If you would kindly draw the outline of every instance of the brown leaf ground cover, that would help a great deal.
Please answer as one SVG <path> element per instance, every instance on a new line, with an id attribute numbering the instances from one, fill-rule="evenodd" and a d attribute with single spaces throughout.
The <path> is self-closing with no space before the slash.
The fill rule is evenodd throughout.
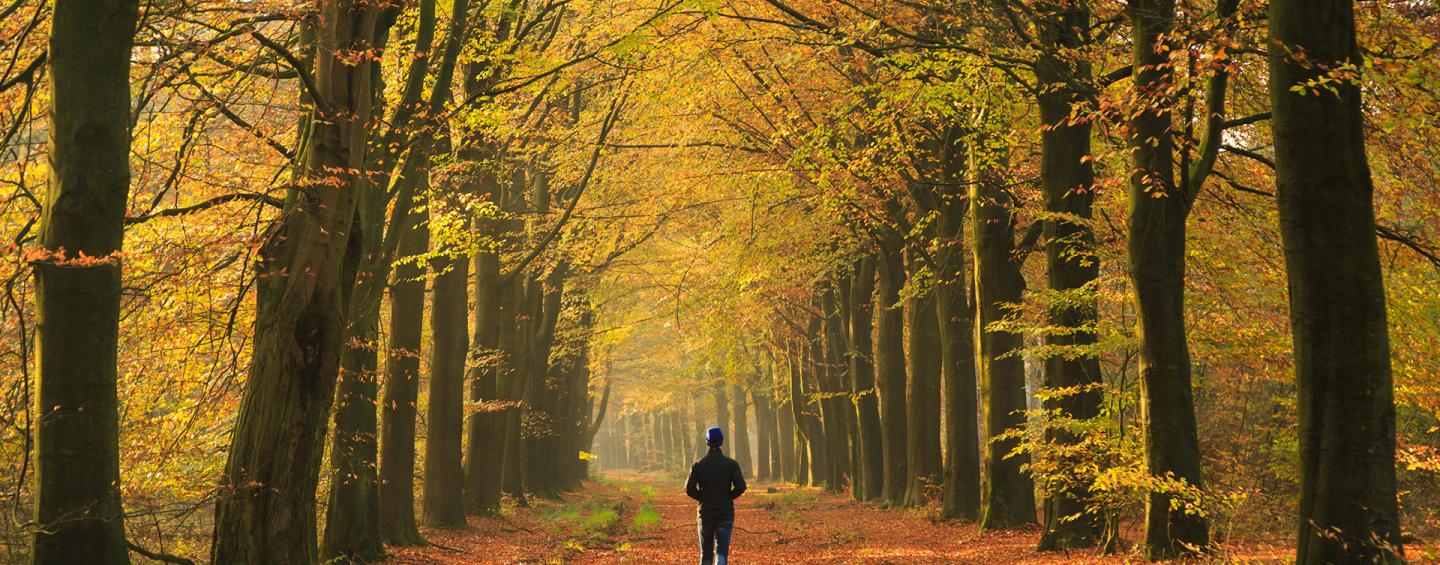
<path id="1" fill-rule="evenodd" d="M 509 508 L 501 516 L 472 518 L 468 529 L 424 531 L 434 547 L 390 549 L 388 564 L 559 563 L 606 564 L 674 564 L 698 562 L 694 503 L 683 494 L 683 481 L 662 476 L 611 473 L 558 501 L 536 500 L 527 508 Z M 1135 555 L 1098 557 L 1088 552 L 1040 553 L 1034 550 L 1039 528 L 980 533 L 971 523 L 933 521 L 921 510 L 887 509 L 875 504 L 856 502 L 843 495 L 789 485 L 760 484 L 737 501 L 737 521 L 730 557 L 735 564 L 894 564 L 973 563 L 990 565 L 1030 563 L 1128 563 L 1142 561 Z M 1290 549 L 1279 542 L 1221 548 L 1208 562 L 1283 563 L 1291 557 Z"/>

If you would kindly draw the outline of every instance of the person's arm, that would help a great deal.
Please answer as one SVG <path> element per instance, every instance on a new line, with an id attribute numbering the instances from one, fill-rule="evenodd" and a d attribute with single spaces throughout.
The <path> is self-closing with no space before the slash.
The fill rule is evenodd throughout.
<path id="1" fill-rule="evenodd" d="M 695 466 L 693 465 L 685 486 L 686 493 L 689 497 L 697 501 L 702 501 Z"/>
<path id="2" fill-rule="evenodd" d="M 732 467 L 730 498 L 733 499 L 739 498 L 745 491 L 747 487 L 741 468 L 737 462 Z"/>

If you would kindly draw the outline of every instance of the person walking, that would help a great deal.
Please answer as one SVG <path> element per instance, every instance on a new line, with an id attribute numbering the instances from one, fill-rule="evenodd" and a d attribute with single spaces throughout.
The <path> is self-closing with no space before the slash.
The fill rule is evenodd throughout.
<path id="1" fill-rule="evenodd" d="M 704 438 L 710 449 L 705 456 L 693 464 L 686 485 L 686 494 L 698 502 L 698 527 L 702 556 L 701 565 L 727 565 L 729 548 L 735 515 L 733 501 L 744 493 L 747 487 L 740 467 L 736 461 L 724 455 L 721 449 L 724 439 L 722 430 L 716 426 L 707 430 Z M 718 564 L 714 560 L 718 554 Z"/>

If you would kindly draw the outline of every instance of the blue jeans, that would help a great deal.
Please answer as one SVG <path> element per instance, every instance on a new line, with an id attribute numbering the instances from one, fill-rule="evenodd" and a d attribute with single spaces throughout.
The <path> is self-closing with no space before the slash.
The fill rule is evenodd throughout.
<path id="1" fill-rule="evenodd" d="M 698 528 L 702 554 L 701 565 L 727 565 L 728 559 L 728 550 L 733 528 L 733 519 L 727 519 L 723 521 L 709 521 L 701 520 Z M 718 562 L 713 560 L 718 553 Z"/>

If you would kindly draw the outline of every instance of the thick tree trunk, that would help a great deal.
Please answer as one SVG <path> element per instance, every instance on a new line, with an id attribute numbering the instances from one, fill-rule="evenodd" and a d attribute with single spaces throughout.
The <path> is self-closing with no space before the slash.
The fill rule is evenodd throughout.
<path id="1" fill-rule="evenodd" d="M 508 403 L 503 413 L 505 428 L 502 434 L 502 450 L 503 454 L 501 480 L 503 493 L 510 495 L 520 506 L 529 506 L 524 489 L 521 428 L 523 410 L 520 406 L 525 386 L 525 372 L 518 361 L 526 356 L 522 335 L 528 331 L 529 323 L 520 317 L 526 303 L 522 281 L 517 280 L 511 282 L 501 290 L 501 330 L 499 344 L 505 361 L 497 368 L 502 397 Z M 637 438 L 641 437 L 638 427 L 631 434 Z M 637 458 L 644 453 L 637 448 L 634 453 Z"/>
<path id="2" fill-rule="evenodd" d="M 907 464 L 908 472 L 905 499 L 906 506 L 924 506 L 927 501 L 927 490 L 939 484 L 942 465 L 940 448 L 941 350 L 938 315 L 933 289 L 924 296 L 907 299 L 906 312 L 909 322 L 909 359 L 907 390 Z M 910 268 L 917 271 L 920 267 L 918 258 L 911 256 Z"/>
<path id="3" fill-rule="evenodd" d="M 462 440 L 463 428 L 465 366 L 468 348 L 467 292 L 469 259 L 463 257 L 444 257 L 436 261 L 433 268 L 439 273 L 434 277 L 432 302 L 431 333 L 433 341 L 425 459 L 425 474 L 423 504 L 423 520 L 428 525 L 436 527 L 462 527 L 466 525 L 463 491 Z"/>
<path id="4" fill-rule="evenodd" d="M 38 245 L 47 256 L 35 262 L 38 327 L 35 451 L 37 475 L 33 494 L 36 526 L 30 562 L 37 564 L 129 564 L 119 480 L 117 373 L 117 349 L 121 300 L 121 251 L 129 187 L 130 105 L 129 65 L 139 5 L 135 0 L 60 0 L 55 3 L 50 40 L 49 182 L 39 226 Z"/>
<path id="5" fill-rule="evenodd" d="M 828 487 L 837 493 L 843 489 L 850 474 L 851 455 L 849 445 L 853 415 L 853 405 L 845 394 L 848 389 L 847 363 L 844 358 L 848 349 L 845 343 L 844 321 L 839 309 L 839 300 L 833 287 L 828 287 L 821 295 L 821 310 L 824 315 L 821 328 L 821 338 L 815 345 L 814 353 L 819 361 L 816 376 L 823 399 L 821 403 L 825 434 L 829 476 Z"/>
<path id="6" fill-rule="evenodd" d="M 758 386 L 752 388 L 750 395 L 754 409 L 754 415 L 756 435 L 756 471 L 753 478 L 757 481 L 770 479 L 771 460 L 769 450 L 769 437 L 771 433 L 767 419 L 767 413 L 763 398 Z"/>
<path id="7" fill-rule="evenodd" d="M 862 485 L 860 498 L 868 501 L 882 497 L 885 461 L 882 446 L 882 433 L 878 395 L 875 382 L 875 368 L 873 354 L 873 324 L 876 264 L 873 256 L 867 255 L 856 262 L 849 295 L 849 344 L 850 391 L 854 398 L 858 421 L 856 441 L 859 445 L 861 457 L 857 470 Z"/>
<path id="8" fill-rule="evenodd" d="M 416 212 L 408 226 L 398 251 L 401 262 L 395 267 L 395 279 L 390 288 L 389 343 L 386 350 L 386 375 L 383 387 L 379 473 L 379 519 L 382 537 L 386 544 L 398 546 L 417 545 L 424 541 L 418 530 L 415 512 L 414 487 L 416 444 L 416 428 L 425 295 L 424 262 L 404 259 L 421 255 L 428 251 L 429 239 L 428 219 L 424 212 Z"/>
<path id="9" fill-rule="evenodd" d="M 468 0 L 454 0 L 451 7 L 452 19 L 439 65 L 434 65 L 430 54 L 436 25 L 435 0 L 423 0 L 418 5 L 414 51 L 406 72 L 404 90 L 389 119 L 389 130 L 372 145 L 370 180 L 360 204 L 360 217 L 366 221 L 365 242 L 375 246 L 362 252 L 362 262 L 371 278 L 361 280 L 351 312 L 372 312 L 378 318 L 383 294 L 382 284 L 390 281 L 392 319 L 382 406 L 380 458 L 375 521 L 380 539 L 395 546 L 425 543 L 417 530 L 414 509 L 415 428 L 418 393 L 418 378 L 424 303 L 424 266 L 415 260 L 395 267 L 394 258 L 424 254 L 428 249 L 428 213 L 414 205 L 415 195 L 428 195 L 432 152 L 438 148 L 434 134 L 427 129 L 449 101 L 449 88 L 467 23 Z M 327 544 L 353 556 L 367 550 L 370 542 L 362 528 L 342 537 L 332 537 L 327 529 Z M 391 168 L 407 138 L 412 142 L 398 177 L 388 227 L 385 222 Z M 388 31 L 398 17 L 402 7 L 392 3 L 383 14 L 379 37 L 388 41 Z M 331 507 L 358 506 L 356 502 L 343 500 L 359 489 L 336 490 Z M 432 66 L 438 66 L 428 105 L 422 105 L 426 76 Z M 385 81 L 377 79 L 375 97 L 383 98 Z M 357 437 L 375 433 L 373 426 L 359 431 Z M 371 62 L 377 74 L 381 72 L 379 60 Z M 395 280 L 389 281 L 392 268 L 397 270 Z M 337 412 L 337 436 L 342 430 Z"/>
<path id="10" fill-rule="evenodd" d="M 1065 297 L 1049 307 L 1049 325 L 1065 330 L 1046 333 L 1046 345 L 1056 350 L 1044 363 L 1044 386 L 1051 390 L 1072 389 L 1076 392 L 1046 402 L 1046 410 L 1057 410 L 1065 417 L 1082 421 L 1097 417 L 1102 401 L 1099 359 L 1083 351 L 1097 342 L 1093 329 L 1098 319 L 1093 284 L 1099 273 L 1094 234 L 1089 225 L 1093 200 L 1094 171 L 1091 162 L 1091 123 L 1071 120 L 1072 110 L 1083 101 L 1075 85 L 1091 83 L 1090 65 L 1061 51 L 1081 48 L 1088 35 L 1090 13 L 1078 4 L 1045 15 L 1039 35 L 1047 48 L 1042 54 L 1035 73 L 1044 86 L 1038 100 L 1043 128 L 1041 136 L 1041 183 L 1047 211 L 1044 228 L 1048 286 Z M 1045 489 L 1048 494 L 1044 502 L 1044 529 L 1039 546 L 1043 551 L 1092 546 L 1101 532 L 1102 520 L 1086 508 L 1090 490 L 1079 483 L 1059 489 Z M 1071 433 L 1048 429 L 1048 442 L 1073 446 L 1083 439 Z M 1069 461 L 1062 468 L 1078 467 L 1082 461 Z"/>
<path id="11" fill-rule="evenodd" d="M 880 397 L 880 415 L 883 431 L 882 450 L 884 462 L 883 479 L 883 497 L 890 504 L 903 504 L 908 478 L 906 415 L 906 361 L 904 351 L 904 312 L 899 302 L 899 290 L 904 287 L 906 278 L 902 253 L 903 242 L 899 233 L 887 233 L 883 238 L 877 262 L 878 281 L 875 307 L 879 316 L 876 331 L 875 355 L 877 384 Z"/>
<path id="12" fill-rule="evenodd" d="M 941 368 L 944 391 L 945 453 L 940 514 L 941 519 L 963 518 L 973 520 L 978 519 L 980 503 L 980 464 L 974 322 L 974 304 L 967 294 L 968 282 L 965 266 L 966 249 L 963 237 L 968 208 L 968 197 L 964 175 L 966 154 L 958 129 L 952 128 L 942 145 L 940 154 L 945 175 L 937 216 L 935 306 L 939 323 Z"/>
<path id="13" fill-rule="evenodd" d="M 818 408 L 813 400 L 813 391 L 810 385 L 818 369 L 816 366 L 818 361 L 809 343 L 802 343 L 791 357 L 790 390 L 792 401 L 792 408 L 797 430 L 804 439 L 800 452 L 807 465 L 802 465 L 801 471 L 802 477 L 808 474 L 810 484 L 827 483 L 829 479 L 829 470 L 824 427 L 816 412 Z M 813 318 L 807 339 L 811 342 L 820 338 L 818 318 Z"/>
<path id="14" fill-rule="evenodd" d="M 321 98 L 315 101 L 317 119 L 312 120 L 303 173 L 304 190 L 295 190 L 262 249 L 261 282 L 257 287 L 256 324 L 252 363 L 224 474 L 224 486 L 217 501 L 211 562 L 221 564 L 257 562 L 307 564 L 317 560 L 315 494 L 326 429 L 344 343 L 347 290 L 353 281 L 342 280 L 342 259 L 355 211 L 357 193 L 364 180 L 354 172 L 363 169 L 371 119 L 372 65 L 350 65 L 342 60 L 345 53 L 369 51 L 373 46 L 378 8 L 351 0 L 326 0 L 320 3 L 316 44 L 335 47 L 317 50 L 314 77 Z"/>
<path id="15" fill-rule="evenodd" d="M 542 280 L 537 276 L 533 285 L 538 298 L 536 312 L 537 325 L 531 335 L 525 402 L 528 411 L 526 431 L 526 486 L 529 491 L 545 498 L 557 498 L 560 493 L 558 472 L 562 464 L 557 459 L 560 430 L 557 426 L 563 418 L 559 414 L 557 391 L 553 388 L 550 374 L 549 357 L 554 342 L 568 268 L 562 261 L 550 270 Z M 537 174 L 537 180 L 544 184 L 544 176 Z"/>
<path id="16" fill-rule="evenodd" d="M 748 394 L 739 384 L 733 384 L 730 397 L 733 402 L 734 412 L 732 425 L 733 431 L 733 455 L 746 477 L 753 477 L 754 471 L 749 433 L 747 412 Z"/>
<path id="17" fill-rule="evenodd" d="M 380 532 L 377 466 L 376 409 L 378 358 L 375 346 L 379 338 L 379 312 L 357 312 L 352 308 L 353 318 L 349 320 L 348 338 L 343 354 L 334 410 L 335 427 L 330 448 L 331 466 L 329 500 L 326 511 L 326 528 L 321 546 L 321 559 L 351 562 L 366 562 L 379 559 L 384 553 Z M 365 273 L 360 276 L 374 276 L 374 273 Z"/>
<path id="18" fill-rule="evenodd" d="M 1007 305 L 1021 302 L 1025 285 L 1019 260 L 1015 256 L 1015 222 L 1012 196 L 1007 192 L 1005 180 L 995 174 L 996 164 L 978 162 L 975 156 L 970 167 L 975 179 L 970 185 L 975 256 L 974 263 L 977 311 L 978 374 L 986 436 L 982 453 L 981 512 L 980 523 L 981 529 L 1002 529 L 1035 522 L 1036 510 L 1032 479 L 1022 468 L 1028 461 L 1028 457 L 1010 454 L 1018 443 L 1017 439 L 995 440 L 1002 433 L 1021 430 L 1025 426 L 1026 392 L 1023 360 L 1015 353 L 1023 347 L 1023 337 L 1017 333 L 991 330 L 990 325 L 1006 318 Z"/>
<path id="19" fill-rule="evenodd" d="M 1175 184 L 1171 122 L 1167 102 L 1173 79 L 1168 50 L 1161 47 L 1174 26 L 1175 0 L 1131 0 L 1129 8 L 1134 30 L 1134 86 L 1139 101 L 1147 107 L 1136 112 L 1131 122 L 1130 141 L 1132 160 L 1128 249 L 1130 268 L 1138 309 L 1138 331 L 1141 342 L 1140 369 L 1147 469 L 1152 476 L 1174 478 L 1197 488 L 1202 487 L 1190 364 L 1184 317 L 1185 225 L 1190 206 L 1188 198 Z M 1151 492 L 1146 503 L 1146 557 L 1161 559 L 1196 551 L 1209 543 L 1208 526 L 1204 515 L 1188 511 L 1183 503 L 1167 492 Z"/>
<path id="20" fill-rule="evenodd" d="M 499 405 L 503 398 L 499 378 L 504 360 L 494 358 L 500 347 L 501 308 L 504 298 L 499 251 L 491 249 L 483 249 L 473 258 L 475 306 L 471 320 L 473 347 L 481 357 L 491 360 L 470 368 L 469 400 L 478 405 L 467 417 L 468 439 L 464 464 L 464 490 L 466 511 L 470 514 L 490 514 L 500 511 L 501 485 L 506 410 Z M 501 188 L 493 173 L 485 170 L 472 173 L 482 175 L 477 184 L 480 198 L 498 207 L 502 204 Z M 485 236 L 499 237 L 499 227 L 493 219 L 476 218 L 478 231 Z M 472 156 L 466 161 L 481 169 L 486 166 L 480 148 L 471 145 L 461 151 Z"/>
<path id="21" fill-rule="evenodd" d="M 798 472 L 797 450 L 795 444 L 795 433 L 794 420 L 792 416 L 791 401 L 776 404 L 775 415 L 779 449 L 780 476 L 782 480 L 794 483 L 799 483 Z M 775 366 L 776 361 L 772 358 L 767 368 L 767 373 L 774 385 L 780 387 L 780 391 L 788 390 L 788 383 L 781 383 L 776 381 Z"/>
<path id="22" fill-rule="evenodd" d="M 1299 402 L 1301 500 L 1297 564 L 1400 562 L 1403 558 L 1397 507 L 1395 465 L 1395 415 L 1384 284 L 1374 232 L 1373 187 L 1365 150 L 1361 91 L 1355 81 L 1332 82 L 1334 91 L 1296 92 L 1292 90 L 1343 64 L 1364 66 L 1357 48 L 1353 2 L 1333 0 L 1314 2 L 1273 0 L 1270 5 L 1270 83 L 1277 170 L 1277 200 L 1288 275 Z M 1287 54 L 1305 53 L 1304 64 Z"/>

